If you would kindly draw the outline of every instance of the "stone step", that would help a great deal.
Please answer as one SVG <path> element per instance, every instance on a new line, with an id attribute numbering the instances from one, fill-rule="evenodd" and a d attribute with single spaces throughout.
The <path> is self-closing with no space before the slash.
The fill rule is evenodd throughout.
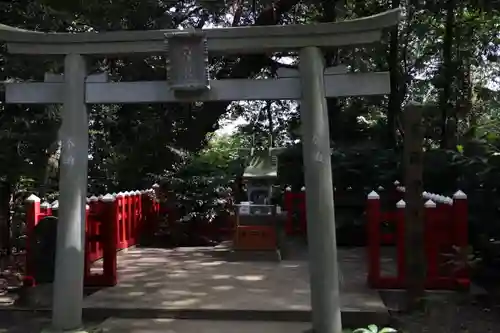
<path id="1" fill-rule="evenodd" d="M 254 333 L 258 332 L 275 333 L 299 333 L 306 332 L 310 327 L 310 323 L 280 322 L 237 321 L 220 321 L 198 320 L 153 319 L 126 319 L 110 318 L 100 325 L 94 332 L 119 333 L 162 333 L 166 332 L 173 333 Z"/>

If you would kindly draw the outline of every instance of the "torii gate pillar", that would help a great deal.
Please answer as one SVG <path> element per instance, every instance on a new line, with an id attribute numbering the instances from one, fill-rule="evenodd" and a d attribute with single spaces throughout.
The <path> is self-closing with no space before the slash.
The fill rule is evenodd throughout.
<path id="1" fill-rule="evenodd" d="M 311 299 L 313 325 L 315 332 L 342 332 L 340 305 L 339 278 L 337 255 L 335 218 L 332 177 L 329 126 L 324 84 L 324 60 L 321 50 L 317 47 L 305 47 L 300 52 L 299 70 L 302 89 L 301 114 L 302 125 L 304 129 L 302 138 L 305 175 L 307 218 L 308 238 Z"/>
<path id="2" fill-rule="evenodd" d="M 87 185 L 88 153 L 88 117 L 85 99 L 85 81 L 87 74 L 86 65 L 84 57 L 78 54 L 69 54 L 65 56 L 64 69 L 64 100 L 61 114 L 62 118 L 62 141 L 59 188 L 60 196 L 59 217 L 61 222 L 57 226 L 57 241 L 56 264 L 53 293 L 53 307 L 52 316 L 55 329 L 77 329 L 81 325 L 84 281 L 84 266 L 85 230 Z M 70 301 L 66 301 L 68 297 L 72 297 Z"/>

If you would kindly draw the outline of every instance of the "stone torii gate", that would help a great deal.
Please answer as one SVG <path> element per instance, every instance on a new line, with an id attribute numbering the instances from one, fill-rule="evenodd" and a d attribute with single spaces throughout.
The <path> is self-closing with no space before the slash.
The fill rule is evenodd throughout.
<path id="1" fill-rule="evenodd" d="M 72 33 L 41 33 L 0 25 L 0 41 L 6 42 L 8 52 L 12 54 L 41 55 L 65 55 L 63 75 L 46 75 L 45 82 L 6 83 L 6 103 L 62 104 L 62 162 L 60 170 L 60 198 L 55 280 L 52 322 L 54 329 L 63 330 L 77 329 L 82 323 L 82 297 L 84 262 L 84 241 L 88 151 L 88 123 L 87 104 L 159 103 L 173 102 L 287 99 L 301 101 L 301 117 L 303 125 L 303 144 L 310 258 L 309 262 L 313 327 L 316 333 L 341 333 L 338 272 L 327 108 L 326 97 L 332 97 L 386 94 L 390 92 L 388 73 L 363 73 L 349 74 L 337 68 L 325 68 L 321 47 L 360 46 L 380 41 L 383 29 L 397 25 L 400 19 L 400 10 L 392 10 L 373 16 L 344 22 L 303 25 L 239 27 L 204 30 L 168 30 Z M 210 80 L 208 73 L 208 52 L 218 54 L 272 53 L 282 51 L 298 51 L 300 56 L 299 75 L 289 75 L 276 79 L 238 79 Z M 109 82 L 106 74 L 88 75 L 85 63 L 85 56 L 123 55 L 122 54 L 165 55 L 167 59 L 167 77 L 165 81 L 128 82 Z"/>

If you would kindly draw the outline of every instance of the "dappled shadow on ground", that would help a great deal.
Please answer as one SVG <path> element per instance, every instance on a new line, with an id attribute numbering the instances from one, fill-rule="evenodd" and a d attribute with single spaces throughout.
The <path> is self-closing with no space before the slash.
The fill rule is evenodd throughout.
<path id="1" fill-rule="evenodd" d="M 220 248 L 189 248 L 165 249 L 144 248 L 131 250 L 119 258 L 119 284 L 115 287 L 97 293 L 86 299 L 86 307 L 100 307 L 182 309 L 255 309 L 254 304 L 266 295 L 272 295 L 263 308 L 308 309 L 309 296 L 307 280 L 307 268 L 300 262 L 281 263 L 281 264 L 262 262 L 232 262 L 224 259 L 224 254 L 228 249 Z"/>
<path id="2" fill-rule="evenodd" d="M 307 254 L 292 256 L 280 262 L 263 262 L 235 261 L 231 259 L 230 252 L 225 245 L 214 247 L 198 247 L 169 249 L 147 248 L 135 248 L 119 255 L 119 284 L 115 287 L 100 291 L 84 300 L 86 308 L 149 309 L 195 311 L 199 310 L 226 311 L 310 311 L 310 296 Z M 366 287 L 366 268 L 364 248 L 339 250 L 339 257 L 343 278 L 341 300 L 344 309 L 354 311 L 385 311 L 378 294 Z"/>

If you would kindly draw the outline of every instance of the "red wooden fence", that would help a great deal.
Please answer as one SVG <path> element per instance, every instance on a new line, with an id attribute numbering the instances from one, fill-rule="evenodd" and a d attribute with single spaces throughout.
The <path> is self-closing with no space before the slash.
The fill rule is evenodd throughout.
<path id="1" fill-rule="evenodd" d="M 117 264 L 116 251 L 136 245 L 139 237 L 142 233 L 154 231 L 158 220 L 159 204 L 156 198 L 154 189 L 141 191 L 121 192 L 117 194 L 108 194 L 97 197 L 93 196 L 87 199 L 87 216 L 85 230 L 85 286 L 114 286 L 117 282 Z M 57 200 L 51 204 L 45 202 L 41 204 L 38 196 L 32 195 L 27 198 L 26 231 L 27 238 L 26 245 L 26 262 L 25 281 L 30 284 L 34 283 L 34 258 L 31 246 L 35 228 L 39 221 L 48 216 L 52 216 L 56 213 L 59 205 Z M 91 268 L 92 264 L 102 258 L 102 274 L 94 274 Z"/>
<path id="2" fill-rule="evenodd" d="M 285 191 L 284 198 L 284 210 L 287 212 L 285 226 L 285 231 L 287 235 L 293 235 L 297 234 L 304 235 L 307 233 L 306 212 L 305 188 L 303 187 L 300 192 L 292 192 L 290 187 L 287 187 Z"/>
<path id="3" fill-rule="evenodd" d="M 424 231 L 425 253 L 427 264 L 427 277 L 425 285 L 427 289 L 446 289 L 467 288 L 470 284 L 467 269 L 463 268 L 457 270 L 452 267 L 446 267 L 446 259 L 442 253 L 453 253 L 453 247 L 463 249 L 468 246 L 468 225 L 467 196 L 461 191 L 457 191 L 452 198 L 427 192 L 422 193 L 422 201 L 425 211 Z M 383 211 L 381 207 L 380 195 L 373 190 L 368 196 L 367 214 L 368 224 L 368 282 L 373 288 L 390 289 L 404 288 L 406 279 L 405 266 L 405 256 L 406 250 L 404 239 L 404 212 L 406 204 L 402 199 L 397 202 L 395 211 Z M 396 276 L 381 276 L 381 246 L 384 242 L 382 224 L 392 224 L 394 232 L 393 238 L 396 246 Z M 396 190 L 402 196 L 406 188 L 399 185 Z"/>

